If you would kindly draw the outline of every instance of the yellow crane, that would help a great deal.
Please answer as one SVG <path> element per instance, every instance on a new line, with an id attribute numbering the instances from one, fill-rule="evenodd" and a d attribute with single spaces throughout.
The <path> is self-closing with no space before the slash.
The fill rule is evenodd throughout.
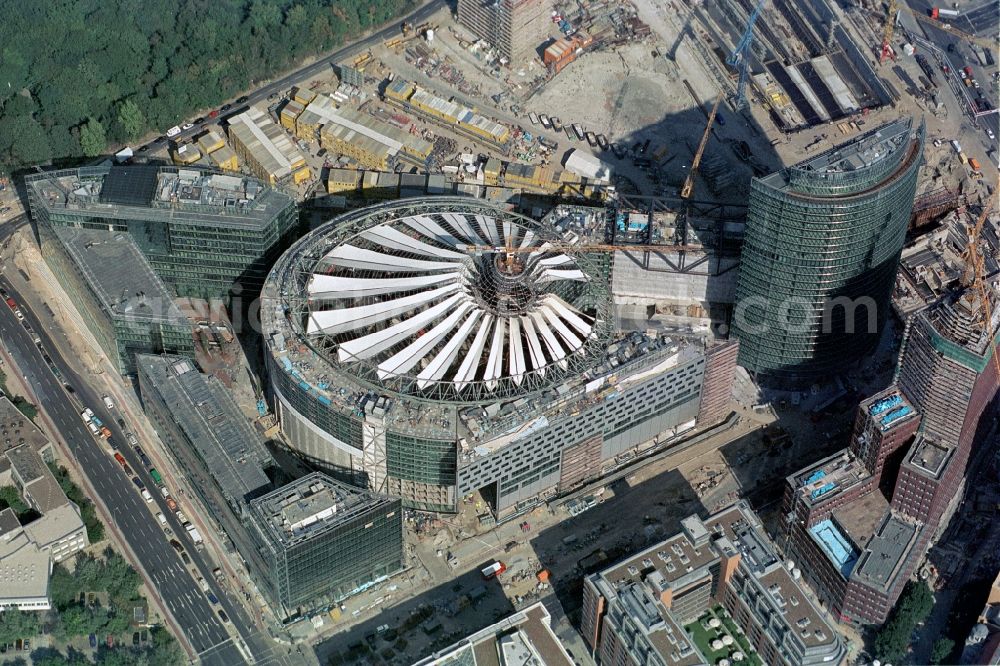
<path id="1" fill-rule="evenodd" d="M 895 59 L 891 45 L 894 32 L 894 28 L 897 18 L 898 9 L 896 0 L 889 0 L 888 6 L 887 17 L 884 27 L 879 62 L 884 63 L 887 58 Z"/>
<path id="2" fill-rule="evenodd" d="M 681 198 L 686 199 L 691 197 L 694 184 L 694 178 L 699 166 L 719 107 L 723 99 L 724 95 L 720 94 L 714 104 L 709 114 L 706 126 L 695 154 L 688 174 L 682 186 L 680 193 Z"/>
<path id="3" fill-rule="evenodd" d="M 967 286 L 976 288 L 979 293 L 985 318 L 984 326 L 991 341 L 995 333 L 992 328 L 993 314 L 989 290 L 985 282 L 983 257 L 979 251 L 979 239 L 986 220 L 992 210 L 996 191 L 983 204 L 983 208 L 975 224 L 969 234 L 969 242 L 965 253 L 966 269 L 963 282 Z M 992 356 L 998 375 L 1000 375 L 1000 353 L 993 348 Z"/>

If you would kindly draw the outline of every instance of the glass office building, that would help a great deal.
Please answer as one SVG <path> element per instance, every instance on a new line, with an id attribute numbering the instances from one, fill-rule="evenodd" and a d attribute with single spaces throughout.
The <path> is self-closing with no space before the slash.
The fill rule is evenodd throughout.
<path id="1" fill-rule="evenodd" d="M 25 178 L 32 216 L 41 228 L 72 227 L 128 232 L 159 277 L 181 296 L 228 298 L 231 293 L 256 294 L 260 289 L 271 263 L 294 238 L 298 229 L 295 201 L 284 193 L 265 186 L 255 179 L 204 170 L 150 165 L 103 166 L 38 173 Z"/>
<path id="2" fill-rule="evenodd" d="M 855 140 L 779 172 L 753 181 L 732 327 L 740 341 L 739 362 L 764 383 L 791 386 L 806 384 L 834 375 L 869 352 L 876 343 L 888 312 L 889 300 L 913 204 L 925 130 L 923 123 L 915 127 L 911 119 L 901 119 L 872 131 Z"/>
<path id="3" fill-rule="evenodd" d="M 155 354 L 169 353 L 194 357 L 193 325 L 176 307 L 171 296 L 128 234 L 80 228 L 52 228 L 40 226 L 43 253 L 50 268 L 105 354 L 122 375 L 135 373 L 135 356 L 140 353 Z"/>
<path id="4" fill-rule="evenodd" d="M 404 564 L 401 500 L 376 494 L 338 482 L 320 473 L 313 473 L 251 502 L 249 528 L 267 567 L 259 572 L 262 588 L 286 613 L 329 606 L 357 591 L 402 569 Z"/>

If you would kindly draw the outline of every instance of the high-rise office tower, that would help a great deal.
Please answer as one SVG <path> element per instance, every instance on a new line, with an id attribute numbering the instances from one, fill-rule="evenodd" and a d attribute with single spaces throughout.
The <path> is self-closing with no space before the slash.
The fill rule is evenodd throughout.
<path id="1" fill-rule="evenodd" d="M 740 340 L 739 362 L 765 383 L 791 385 L 808 383 L 835 373 L 864 356 L 875 344 L 887 316 L 891 292 L 915 194 L 925 129 L 922 123 L 914 127 L 912 119 L 902 119 L 880 127 L 855 140 L 753 182 L 732 328 Z"/>
<path id="2" fill-rule="evenodd" d="M 458 17 L 459 23 L 496 48 L 502 58 L 506 58 L 511 67 L 517 67 L 536 56 L 536 51 L 547 38 L 550 23 L 549 13 L 552 6 L 550 0 L 458 0 Z"/>
<path id="3" fill-rule="evenodd" d="M 255 179 L 194 168 L 181 168 L 150 165 L 92 166 L 34 174 L 25 178 L 31 214 L 36 222 L 44 256 L 48 258 L 56 229 L 70 227 L 128 233 L 157 276 L 180 296 L 227 298 L 232 293 L 252 294 L 258 292 L 274 258 L 293 240 L 299 224 L 294 200 L 283 192 L 267 187 Z"/>

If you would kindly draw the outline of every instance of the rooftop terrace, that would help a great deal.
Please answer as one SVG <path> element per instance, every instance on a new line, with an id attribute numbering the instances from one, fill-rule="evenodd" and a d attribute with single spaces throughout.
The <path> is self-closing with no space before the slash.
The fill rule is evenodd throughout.
<path id="1" fill-rule="evenodd" d="M 790 479 L 800 500 L 811 506 L 828 501 L 869 478 L 870 474 L 861 462 L 855 459 L 848 451 L 844 450 L 819 461 L 813 465 L 795 473 Z"/>

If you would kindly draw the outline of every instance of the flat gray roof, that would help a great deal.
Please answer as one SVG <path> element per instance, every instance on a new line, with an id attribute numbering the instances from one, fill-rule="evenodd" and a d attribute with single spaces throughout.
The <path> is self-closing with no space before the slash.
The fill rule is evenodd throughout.
<path id="1" fill-rule="evenodd" d="M 251 502 L 251 508 L 262 527 L 262 531 L 275 543 L 285 547 L 320 536 L 364 513 L 393 502 L 392 498 L 377 495 L 366 490 L 337 481 L 319 472 L 314 472 Z"/>
<path id="2" fill-rule="evenodd" d="M 262 439 L 241 412 L 225 388 L 217 378 L 201 373 L 190 359 L 177 356 L 136 355 L 137 370 L 152 379 L 148 384 L 156 391 L 169 408 L 176 423 L 185 433 L 212 476 L 226 494 L 236 500 L 242 500 L 268 486 L 270 482 L 263 469 L 276 465 Z"/>
<path id="3" fill-rule="evenodd" d="M 889 587 L 905 560 L 908 552 L 914 546 L 919 529 L 918 525 L 904 520 L 890 511 L 886 515 L 863 551 L 851 576 L 878 589 L 885 589 Z"/>
<path id="4" fill-rule="evenodd" d="M 156 274 L 130 235 L 126 233 L 71 227 L 54 227 L 54 232 L 106 309 L 120 317 L 143 321 L 153 321 L 173 323 L 185 327 L 189 322 L 175 305 L 171 294 Z"/>

